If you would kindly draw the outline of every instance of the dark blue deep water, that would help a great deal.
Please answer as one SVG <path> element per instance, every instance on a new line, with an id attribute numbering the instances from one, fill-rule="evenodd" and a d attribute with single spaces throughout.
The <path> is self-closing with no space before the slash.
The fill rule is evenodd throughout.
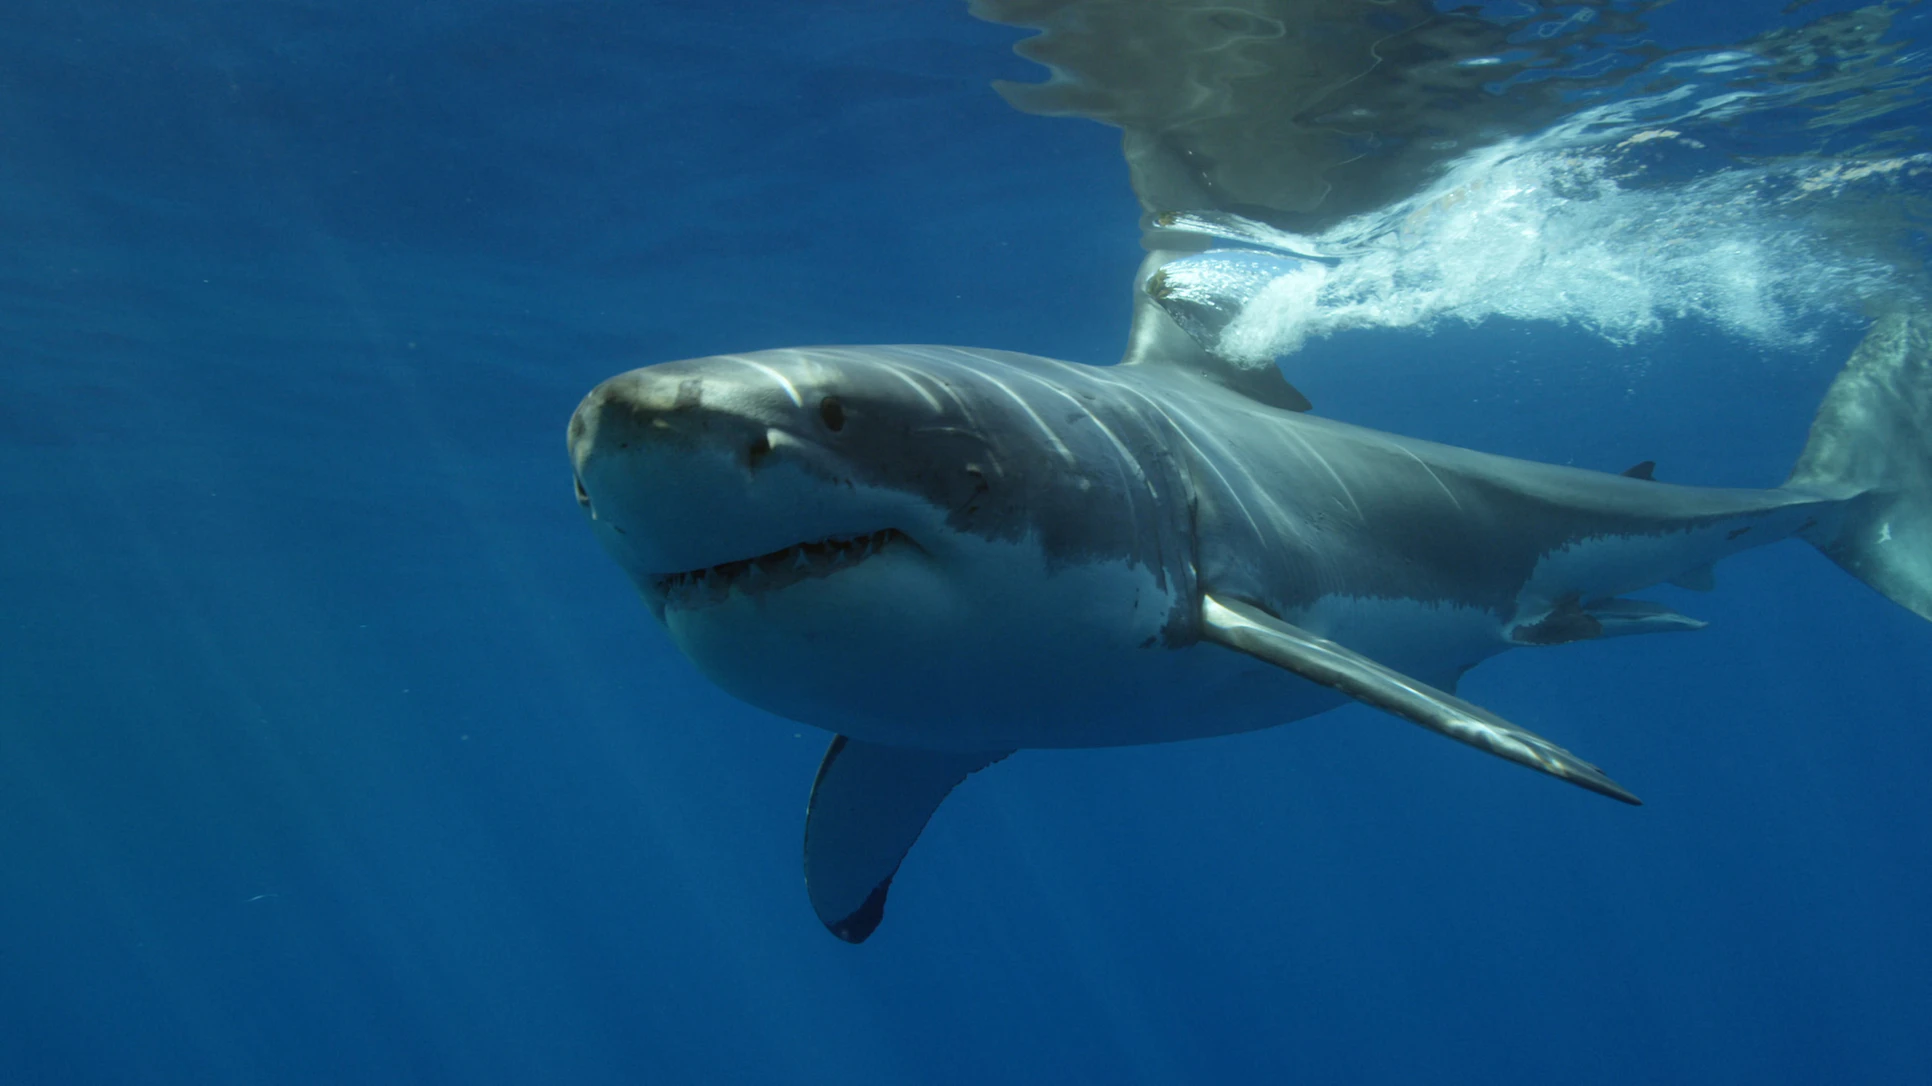
<path id="1" fill-rule="evenodd" d="M 1116 131 L 1012 110 L 987 83 L 1040 78 L 1010 47 L 1024 35 L 939 0 L 721 3 L 9 0 L 0 43 L 0 1083 L 963 1083 L 1004 1082 L 1907 1083 L 1932 1077 L 1932 628 L 1794 542 L 1726 562 L 1715 594 L 1652 593 L 1712 623 L 1703 633 L 1516 652 L 1473 671 L 1461 691 L 1591 757 L 1648 801 L 1632 810 L 1456 747 L 1359 707 L 1249 736 L 1155 747 L 1019 754 L 958 790 L 906 862 L 880 934 L 857 948 L 828 937 L 806 903 L 798 867 L 802 809 L 826 736 L 749 709 L 709 686 L 677 653 L 581 523 L 562 428 L 583 391 L 620 369 L 723 351 L 812 343 L 940 341 L 1105 363 L 1119 352 L 1139 245 Z M 1858 326 L 1824 324 L 1806 344 L 1750 343 L 1693 319 L 1620 343 L 1569 325 L 1501 319 L 1316 339 L 1291 370 L 1324 415 L 1498 452 L 1615 471 L 1648 458 L 1672 481 L 1757 486 L 1781 481 Z"/>

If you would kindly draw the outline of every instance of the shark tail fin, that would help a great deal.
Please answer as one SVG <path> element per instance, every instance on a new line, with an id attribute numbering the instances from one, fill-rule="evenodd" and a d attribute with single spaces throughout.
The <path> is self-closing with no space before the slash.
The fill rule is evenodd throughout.
<path id="1" fill-rule="evenodd" d="M 1932 315 L 1896 312 L 1879 318 L 1829 389 L 1815 417 L 1808 441 L 1786 486 L 1846 499 L 1842 514 L 1806 532 L 1805 537 L 1839 565 L 1893 601 L 1932 621 Z"/>

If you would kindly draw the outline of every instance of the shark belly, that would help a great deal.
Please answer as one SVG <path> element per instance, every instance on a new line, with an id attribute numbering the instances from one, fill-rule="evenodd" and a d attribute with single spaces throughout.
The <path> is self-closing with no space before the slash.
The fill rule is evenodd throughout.
<path id="1" fill-rule="evenodd" d="M 1487 609 L 1439 601 L 1330 594 L 1303 608 L 1286 609 L 1282 617 L 1296 625 L 1446 690 L 1453 690 L 1465 670 L 1509 648 L 1499 616 Z"/>
<path id="2" fill-rule="evenodd" d="M 1165 628 L 1175 604 L 1172 586 L 1147 567 L 1112 561 L 1048 567 L 1037 549 L 1025 544 L 952 539 L 947 546 L 1005 552 L 981 564 L 1007 574 L 966 585 L 932 577 L 925 559 L 908 548 L 889 548 L 847 569 L 770 592 L 730 590 L 700 606 L 667 605 L 663 622 L 674 643 L 710 680 L 743 701 L 790 720 L 881 745 L 951 751 L 1092 747 L 1166 742 L 1256 730 L 1327 710 L 1346 700 L 1331 691 L 1212 643 L 1167 644 Z"/>
<path id="3" fill-rule="evenodd" d="M 666 609 L 665 623 L 675 643 L 714 682 L 742 700 L 788 719 L 881 745 L 947 751 L 1099 747 L 1181 741 L 1257 730 L 1320 714 L 1349 700 L 1333 690 L 1210 641 L 1164 644 L 1162 626 L 1173 603 L 1170 592 L 1149 569 L 1113 561 L 1045 571 L 1035 556 L 1002 563 L 1027 575 L 976 584 L 965 594 L 930 579 L 913 556 L 887 553 L 839 575 L 768 594 L 739 594 L 699 610 Z M 1469 666 L 1508 648 L 1497 615 L 1480 609 L 1420 601 L 1331 595 L 1290 613 L 1296 623 L 1448 690 Z"/>

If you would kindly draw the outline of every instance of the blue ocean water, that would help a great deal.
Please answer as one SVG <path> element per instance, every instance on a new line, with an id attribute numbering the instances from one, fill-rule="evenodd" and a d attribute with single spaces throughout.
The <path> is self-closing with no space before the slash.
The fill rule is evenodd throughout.
<path id="1" fill-rule="evenodd" d="M 1442 742 L 1359 707 L 1240 738 L 1100 751 L 1022 752 L 957 791 L 895 881 L 887 925 L 859 948 L 829 938 L 806 903 L 797 864 L 803 805 L 826 736 L 749 709 L 709 686 L 678 656 L 586 530 L 572 496 L 562 426 L 587 387 L 630 366 L 725 351 L 806 343 L 942 341 L 1105 363 L 1119 353 L 1140 249 L 1117 133 L 1090 122 L 1017 113 L 987 83 L 1041 78 L 1011 47 L 1025 31 L 973 20 L 959 3 L 143 3 L 15 0 L 0 37 L 0 1080 L 8 1083 L 1049 1082 L 1912 1082 L 1932 1071 L 1931 628 L 1794 542 L 1727 561 L 1715 594 L 1654 593 L 1712 625 L 1693 637 L 1637 638 L 1506 655 L 1471 673 L 1461 692 L 1584 752 L 1648 801 L 1633 811 Z M 1860 334 L 1855 319 L 1805 314 L 1805 336 L 1754 338 L 1697 316 L 1624 335 L 1502 313 L 1312 339 L 1290 369 L 1324 415 L 1497 452 L 1614 471 L 1648 458 L 1671 481 L 1759 487 L 1784 478 L 1819 397 Z M 1656 17 L 1683 44 L 1717 45 L 1850 5 L 1747 19 L 1681 3 Z M 1924 146 L 1890 114 L 1859 122 L 1907 155 Z M 1905 74 L 1925 69 L 1901 22 Z"/>

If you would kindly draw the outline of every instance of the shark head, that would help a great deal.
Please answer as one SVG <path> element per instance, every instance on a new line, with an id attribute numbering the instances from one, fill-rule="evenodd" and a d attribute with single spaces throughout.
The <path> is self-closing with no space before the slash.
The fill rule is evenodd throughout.
<path id="1" fill-rule="evenodd" d="M 1063 713 L 1107 682 L 1107 665 L 1164 643 L 1192 571 L 1159 493 L 1169 483 L 1141 466 L 1152 433 L 1138 414 L 1108 414 L 1067 365 L 1018 355 L 935 347 L 789 349 L 667 363 L 621 374 L 594 388 L 571 419 L 568 437 L 578 496 L 601 543 L 630 576 L 679 649 L 724 690 L 779 715 L 853 735 L 902 735 L 908 716 L 918 716 L 964 745 L 983 745 L 988 716 Z M 1007 690 L 1043 684 L 1064 695 L 1016 704 Z"/>

